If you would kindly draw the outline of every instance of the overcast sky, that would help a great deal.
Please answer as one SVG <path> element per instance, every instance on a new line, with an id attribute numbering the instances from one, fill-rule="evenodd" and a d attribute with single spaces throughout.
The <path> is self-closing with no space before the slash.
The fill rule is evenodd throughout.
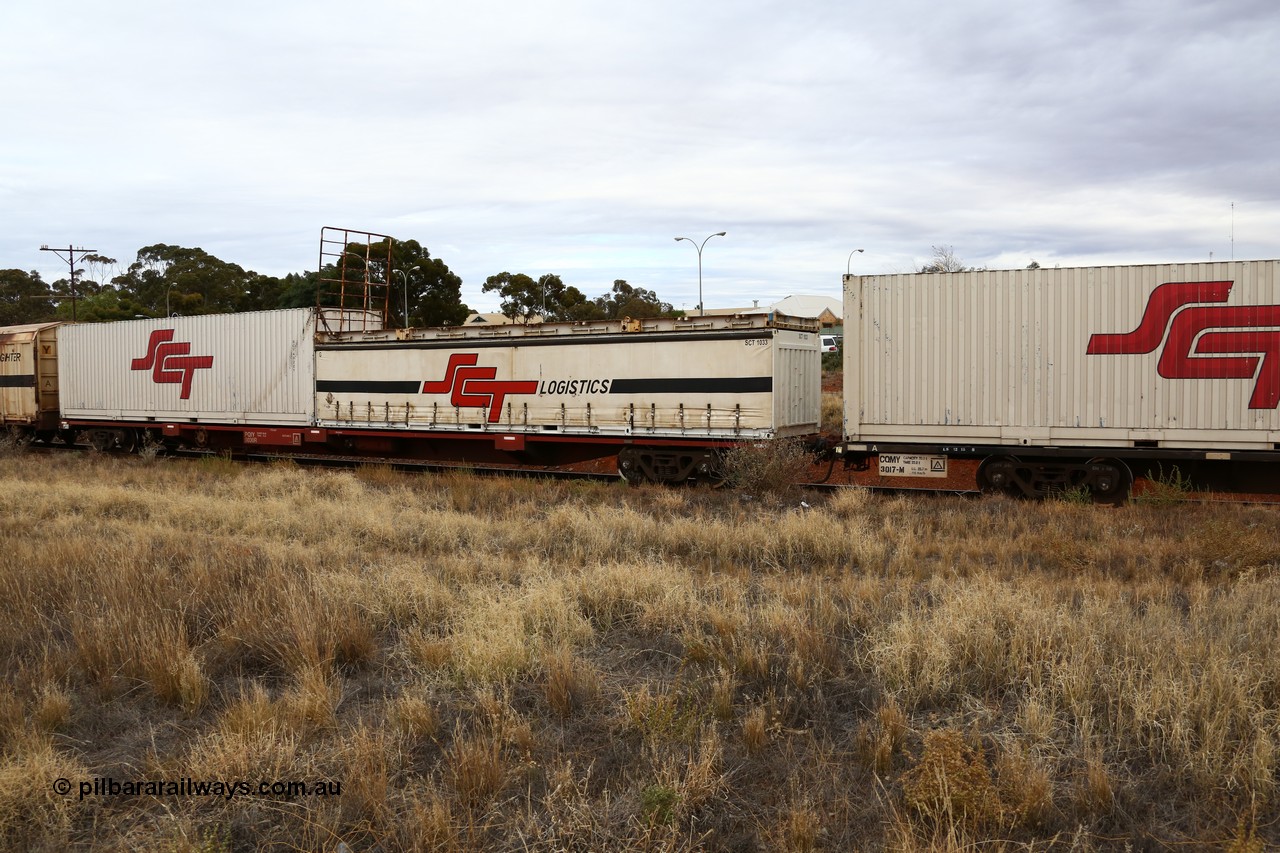
<path id="1" fill-rule="evenodd" d="M 792 294 L 838 295 L 851 250 L 855 272 L 909 272 L 944 244 L 968 264 L 993 267 L 1206 260 L 1280 258 L 1280 5 L 1273 0 L 826 2 L 814 0 L 603 3 L 267 0 L 190 4 L 153 0 L 7 0 L 0 9 L 0 267 L 38 270 L 50 282 L 68 269 L 40 245 L 90 247 L 127 265 L 144 246 L 160 243 L 199 247 L 227 261 L 274 276 L 316 268 L 322 226 L 351 227 L 419 241 L 463 278 L 463 300 L 480 311 L 497 308 L 481 283 L 495 272 L 554 273 L 594 297 L 621 277 L 691 310 L 698 300 L 697 252 L 675 236 L 713 237 L 703 251 L 703 285 L 708 308 L 763 303 Z"/>

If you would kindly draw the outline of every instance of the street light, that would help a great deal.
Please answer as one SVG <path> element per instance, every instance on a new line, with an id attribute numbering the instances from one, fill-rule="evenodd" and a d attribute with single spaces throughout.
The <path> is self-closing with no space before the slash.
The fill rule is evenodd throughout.
<path id="1" fill-rule="evenodd" d="M 404 328 L 410 328 L 409 313 L 409 298 L 407 276 L 405 271 L 396 269 L 392 271 L 401 275 L 404 289 Z M 414 266 L 408 271 L 418 271 L 422 268 L 419 266 Z"/>
<path id="2" fill-rule="evenodd" d="M 705 311 L 702 294 L 702 267 L 701 262 L 702 250 L 706 243 L 711 237 L 718 236 L 726 236 L 726 232 L 721 231 L 710 235 L 699 244 L 690 238 L 684 237 L 677 237 L 673 239 L 678 242 L 684 240 L 694 244 L 697 250 L 698 262 L 699 290 L 699 316 L 704 316 Z"/>
<path id="3" fill-rule="evenodd" d="M 847 268 L 846 275 L 851 275 L 851 264 L 852 256 L 855 254 L 864 252 L 865 249 L 859 248 L 854 250 L 849 254 L 849 258 L 847 262 Z"/>
<path id="4" fill-rule="evenodd" d="M 367 278 L 369 266 L 369 259 L 350 251 L 342 251 L 343 255 L 352 257 L 361 262 L 362 266 L 361 268 Z"/>

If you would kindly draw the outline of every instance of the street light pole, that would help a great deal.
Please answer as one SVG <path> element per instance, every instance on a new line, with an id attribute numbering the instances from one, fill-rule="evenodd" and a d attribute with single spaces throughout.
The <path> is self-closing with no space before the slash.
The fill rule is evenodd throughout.
<path id="1" fill-rule="evenodd" d="M 690 238 L 684 237 L 677 237 L 673 239 L 678 242 L 683 240 L 689 242 L 694 245 L 697 250 L 699 290 L 699 316 L 705 316 L 705 307 L 703 302 L 702 287 L 702 266 L 701 262 L 702 250 L 706 243 L 711 237 L 718 236 L 726 236 L 726 232 L 721 231 L 711 234 L 699 244 Z"/>
<path id="2" fill-rule="evenodd" d="M 847 268 L 846 275 L 851 275 L 851 261 L 854 254 L 865 252 L 863 248 L 859 248 L 852 251 L 849 255 L 847 263 Z"/>
<path id="3" fill-rule="evenodd" d="M 76 248 L 70 245 L 66 248 L 67 255 L 63 257 L 61 248 L 51 248 L 46 245 L 41 245 L 40 251 L 52 251 L 69 264 L 70 272 L 70 283 L 73 317 L 73 322 L 76 321 L 75 264 L 77 253 L 82 257 L 97 250 L 93 249 Z"/>
<path id="4" fill-rule="evenodd" d="M 404 292 L 404 328 L 410 328 L 409 311 L 409 297 L 407 275 L 405 271 L 396 269 L 392 272 L 401 274 Z M 408 271 L 419 271 L 421 266 L 414 266 Z"/>
<path id="5" fill-rule="evenodd" d="M 363 277 L 363 298 L 361 304 L 364 311 L 370 311 L 371 297 L 371 281 L 372 259 L 345 249 L 341 254 L 345 257 L 351 257 L 361 262 Z M 346 272 L 347 265 L 345 260 L 342 260 L 339 275 L 339 285 L 340 289 L 339 302 L 339 308 L 344 318 L 342 322 L 345 323 L 346 296 L 346 285 L 347 281 Z M 384 305 L 384 319 L 387 312 Z"/>

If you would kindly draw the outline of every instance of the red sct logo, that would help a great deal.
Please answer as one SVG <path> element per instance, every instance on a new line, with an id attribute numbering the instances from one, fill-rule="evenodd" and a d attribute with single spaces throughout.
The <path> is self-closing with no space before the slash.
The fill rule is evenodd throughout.
<path id="1" fill-rule="evenodd" d="M 439 394 L 450 393 L 450 403 L 457 407 L 485 407 L 488 411 L 487 422 L 497 423 L 500 419 L 503 402 L 508 394 L 536 394 L 538 387 L 537 380 L 517 381 L 497 381 L 495 367 L 477 367 L 478 353 L 454 353 L 449 358 L 444 379 L 439 381 L 424 381 L 421 390 L 422 394 Z"/>
<path id="2" fill-rule="evenodd" d="M 1242 306 L 1214 305 L 1227 301 L 1233 281 L 1164 283 L 1152 292 L 1138 327 L 1129 333 L 1092 334 L 1086 352 L 1090 355 L 1149 354 L 1163 343 L 1156 373 L 1167 379 L 1256 378 L 1249 409 L 1271 409 L 1280 404 L 1280 305 Z"/>
<path id="3" fill-rule="evenodd" d="M 152 370 L 152 381 L 158 384 L 181 384 L 180 399 L 189 400 L 194 370 L 212 368 L 214 356 L 190 356 L 191 342 L 172 343 L 175 332 L 171 329 L 153 331 L 150 336 L 145 357 L 131 360 L 131 370 Z"/>

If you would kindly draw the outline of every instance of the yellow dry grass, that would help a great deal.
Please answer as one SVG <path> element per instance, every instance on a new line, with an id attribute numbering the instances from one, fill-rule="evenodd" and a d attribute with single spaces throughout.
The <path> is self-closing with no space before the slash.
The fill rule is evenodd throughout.
<path id="1" fill-rule="evenodd" d="M 1142 505 L 1116 509 L 992 499 L 882 497 L 858 490 L 764 503 L 721 492 L 403 474 L 376 467 L 344 472 L 104 457 L 0 457 L 0 624 L 0 841 L 9 849 L 351 850 L 1032 849 L 1262 848 L 1279 844 L 1280 702 L 1280 512 L 1267 506 Z M 187 780 L 248 783 L 252 794 L 79 794 L 83 783 Z M 340 785 L 326 797 L 257 792 L 262 781 Z"/>

